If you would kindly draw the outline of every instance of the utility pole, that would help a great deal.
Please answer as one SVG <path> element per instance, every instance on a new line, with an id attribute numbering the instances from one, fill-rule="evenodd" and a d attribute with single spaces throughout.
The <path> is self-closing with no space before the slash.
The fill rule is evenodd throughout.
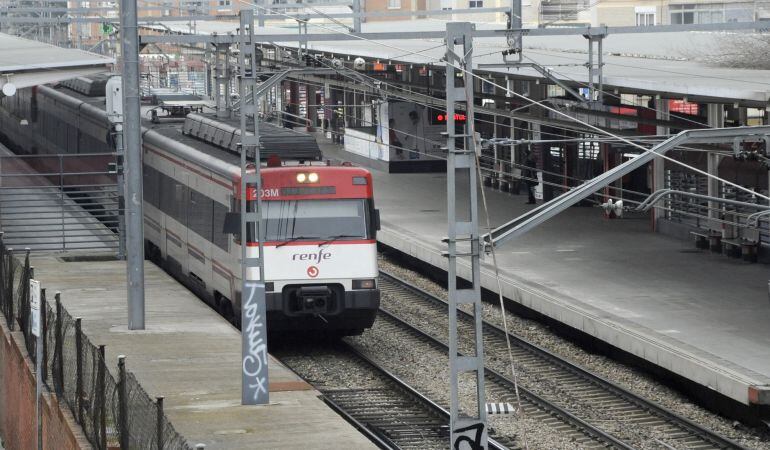
<path id="1" fill-rule="evenodd" d="M 241 275 L 242 279 L 241 308 L 242 352 L 242 405 L 269 404 L 268 376 L 267 337 L 264 258 L 263 247 L 265 231 L 262 215 L 260 162 L 261 164 L 258 116 L 258 106 L 259 96 L 256 83 L 257 62 L 255 48 L 253 11 L 244 9 L 240 13 L 240 46 L 239 63 L 240 88 L 241 178 L 240 185 Z M 249 255 L 249 239 L 251 235 L 257 242 L 258 255 L 255 257 Z M 252 151 L 254 160 L 249 161 L 249 155 Z"/>
<path id="2" fill-rule="evenodd" d="M 522 9 L 521 0 L 512 0 L 511 9 L 510 26 L 509 28 L 513 30 L 518 30 L 522 29 L 522 19 L 521 15 L 522 13 Z"/>
<path id="3" fill-rule="evenodd" d="M 352 10 L 354 14 L 353 19 L 353 33 L 361 33 L 361 24 L 362 20 L 361 15 L 361 0 L 353 0 Z"/>
<path id="4" fill-rule="evenodd" d="M 125 183 L 124 192 L 126 215 L 126 244 L 127 264 L 128 330 L 141 330 L 145 329 L 144 264 L 142 164 L 142 152 L 140 115 L 137 7 L 136 0 L 120 0 L 121 50 L 123 57 L 123 67 L 122 82 L 124 101 L 124 122 L 123 141 L 125 149 L 125 158 L 124 177 Z"/>
<path id="5" fill-rule="evenodd" d="M 474 119 L 474 81 L 471 75 L 474 25 L 468 22 L 447 23 L 446 34 L 446 88 L 448 236 L 445 240 L 449 250 L 444 254 L 448 259 L 450 399 L 450 449 L 464 448 L 487 449 L 486 408 L 484 382 L 484 359 L 482 329 L 482 311 L 480 285 L 480 236 L 478 226 L 476 150 Z M 473 305 L 475 354 L 464 356 L 458 354 L 457 310 L 459 305 Z M 475 372 L 476 390 L 476 410 L 461 414 L 459 400 L 459 379 L 461 375 Z M 457 285 L 457 265 L 460 258 L 471 262 L 471 288 L 459 289 Z M 455 114 L 455 103 L 462 104 L 465 114 L 465 123 L 458 134 L 455 123 L 461 116 Z M 458 203 L 462 206 L 458 212 Z"/>

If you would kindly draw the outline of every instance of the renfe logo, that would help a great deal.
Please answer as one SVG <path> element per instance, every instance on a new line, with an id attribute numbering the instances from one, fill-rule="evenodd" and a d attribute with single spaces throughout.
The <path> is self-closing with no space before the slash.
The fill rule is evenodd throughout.
<path id="1" fill-rule="evenodd" d="M 292 261 L 313 261 L 320 264 L 324 260 L 330 259 L 332 255 L 330 252 L 326 252 L 322 249 L 315 253 L 296 253 L 292 255 Z"/>

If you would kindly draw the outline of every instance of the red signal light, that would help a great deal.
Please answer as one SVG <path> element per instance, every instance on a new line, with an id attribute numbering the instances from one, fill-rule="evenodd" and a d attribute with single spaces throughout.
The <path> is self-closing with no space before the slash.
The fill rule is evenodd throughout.
<path id="1" fill-rule="evenodd" d="M 443 123 L 448 119 L 448 115 L 443 113 L 438 113 L 435 117 L 436 122 Z M 457 122 L 465 122 L 467 119 L 466 115 L 461 113 L 455 113 L 454 116 L 454 120 Z"/>

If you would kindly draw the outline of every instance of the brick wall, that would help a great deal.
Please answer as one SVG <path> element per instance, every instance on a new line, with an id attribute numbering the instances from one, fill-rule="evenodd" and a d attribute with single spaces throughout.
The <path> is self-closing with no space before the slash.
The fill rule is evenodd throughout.
<path id="1" fill-rule="evenodd" d="M 3 439 L 5 450 L 23 450 L 37 448 L 37 435 L 35 417 L 35 381 L 32 364 L 25 351 L 23 337 L 20 332 L 10 332 L 4 318 L 0 313 L 0 435 Z M 45 394 L 42 401 L 43 424 L 43 449 L 67 450 L 92 449 L 66 405 L 59 405 L 55 395 Z"/>

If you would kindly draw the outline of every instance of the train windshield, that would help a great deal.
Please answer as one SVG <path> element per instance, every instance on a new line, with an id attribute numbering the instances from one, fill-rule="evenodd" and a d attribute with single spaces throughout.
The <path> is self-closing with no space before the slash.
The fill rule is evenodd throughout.
<path id="1" fill-rule="evenodd" d="M 262 202 L 263 216 L 267 222 L 266 233 L 266 241 L 309 240 L 320 240 L 335 239 L 344 240 L 369 238 L 368 213 L 366 199 L 332 199 L 330 200 L 296 200 L 266 201 Z"/>

